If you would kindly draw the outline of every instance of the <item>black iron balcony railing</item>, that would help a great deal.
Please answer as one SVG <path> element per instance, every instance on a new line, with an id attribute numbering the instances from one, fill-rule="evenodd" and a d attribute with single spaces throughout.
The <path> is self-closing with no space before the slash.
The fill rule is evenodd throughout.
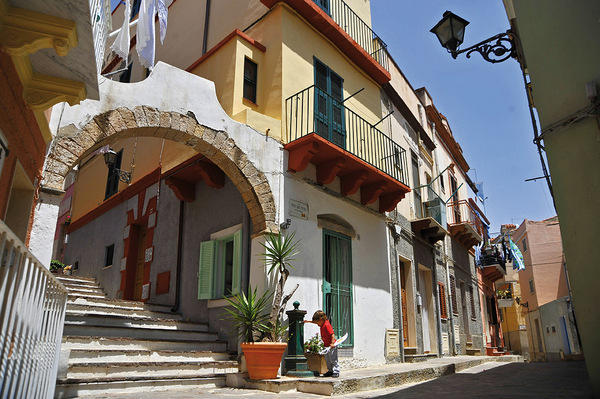
<path id="1" fill-rule="evenodd" d="M 385 43 L 343 0 L 314 0 L 317 5 L 324 11 L 358 44 L 368 53 L 386 70 L 388 70 L 388 57 Z"/>
<path id="2" fill-rule="evenodd" d="M 502 244 L 488 244 L 482 248 L 477 263 L 478 266 L 482 267 L 487 267 L 491 266 L 500 265 L 502 269 L 506 272 L 506 258 Z"/>
<path id="3" fill-rule="evenodd" d="M 293 95 L 286 99 L 286 119 L 287 143 L 291 142 L 309 134 L 315 133 L 341 148 L 347 151 L 407 186 L 407 167 L 405 150 L 385 134 L 353 111 L 345 107 L 342 100 L 336 99 L 322 90 L 313 85 Z"/>

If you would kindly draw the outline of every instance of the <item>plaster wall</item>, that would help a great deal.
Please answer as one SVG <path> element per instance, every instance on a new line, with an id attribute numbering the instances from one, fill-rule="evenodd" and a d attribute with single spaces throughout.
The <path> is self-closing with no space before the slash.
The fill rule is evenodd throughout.
<path id="1" fill-rule="evenodd" d="M 582 121 L 546 135 L 543 143 L 546 149 L 558 215 L 561 222 L 561 232 L 582 342 L 586 349 L 586 362 L 596 396 L 600 394 L 600 314 L 597 310 L 597 263 L 589 260 L 600 259 L 600 247 L 596 242 L 599 233 L 600 207 L 600 145 L 598 125 L 594 117 Z M 600 79 L 597 66 L 600 62 L 600 48 L 595 44 L 600 34 L 600 26 L 597 21 L 600 14 L 600 4 L 593 0 L 588 0 L 575 3 L 564 1 L 553 2 L 542 9 L 531 2 L 507 1 L 507 5 L 512 6 L 514 22 L 518 28 L 519 35 L 533 87 L 533 99 L 543 128 L 588 105 L 585 88 L 586 82 L 595 82 L 596 88 Z M 556 15 L 560 15 L 563 34 L 550 42 L 545 39 L 555 34 Z"/>
<path id="2" fill-rule="evenodd" d="M 542 325 L 542 332 L 544 336 L 545 351 L 547 360 L 561 360 L 561 354 L 566 355 L 581 353 L 581 349 L 578 341 L 572 314 L 569 309 L 569 302 L 568 297 L 562 297 L 540 306 L 539 313 Z M 564 317 L 564 326 L 562 320 Z"/>
<path id="3" fill-rule="evenodd" d="M 120 288 L 121 280 L 120 261 L 123 257 L 124 252 L 123 241 L 123 235 L 127 220 L 126 216 L 127 208 L 127 202 L 123 202 L 87 224 L 69 234 L 64 257 L 65 263 L 73 265 L 77 261 L 79 266 L 77 274 L 84 276 L 95 277 L 100 285 L 110 298 L 116 298 Z M 113 264 L 109 267 L 104 268 L 105 256 L 105 248 L 114 243 Z"/>
<path id="4" fill-rule="evenodd" d="M 285 215 L 292 220 L 290 228 L 301 241 L 302 255 L 298 257 L 287 284 L 286 291 L 290 291 L 296 284 L 301 284 L 293 299 L 301 302 L 300 308 L 307 310 L 309 314 L 323 307 L 323 295 L 321 290 L 323 271 L 323 232 L 317 225 L 317 214 L 336 214 L 348 222 L 356 232 L 356 237 L 352 239 L 353 306 L 354 324 L 354 342 L 353 355 L 355 359 L 363 359 L 368 363 L 384 363 L 385 328 L 393 328 L 393 309 L 390 282 L 391 281 L 387 237 L 387 229 L 382 218 L 339 199 L 334 198 L 320 189 L 288 175 L 285 179 Z M 309 211 L 306 220 L 289 215 L 289 202 L 292 198 L 307 203 Z M 309 337 L 318 332 L 317 326 L 307 325 L 305 329 L 305 336 Z"/>
<path id="5" fill-rule="evenodd" d="M 49 268 L 51 260 L 54 241 L 55 227 L 61 199 L 59 195 L 55 195 L 42 191 L 40 191 L 38 200 L 34 208 L 35 217 L 33 220 L 33 224 L 29 241 L 29 248 L 33 255 L 37 257 L 40 262 L 45 266 Z"/>

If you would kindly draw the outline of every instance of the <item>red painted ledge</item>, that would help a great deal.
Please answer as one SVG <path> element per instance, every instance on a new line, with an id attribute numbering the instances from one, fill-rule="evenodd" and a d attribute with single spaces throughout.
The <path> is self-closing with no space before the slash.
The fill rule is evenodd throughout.
<path id="1" fill-rule="evenodd" d="M 322 184 L 328 184 L 334 181 L 335 177 L 340 177 L 340 193 L 345 196 L 352 195 L 361 189 L 361 204 L 368 205 L 379 199 L 379 209 L 380 213 L 392 211 L 401 199 L 411 190 L 409 187 L 346 150 L 339 147 L 315 133 L 311 133 L 283 146 L 289 152 L 288 165 L 288 171 L 293 173 L 303 171 L 311 162 L 317 166 L 317 183 Z"/>
<path id="2" fill-rule="evenodd" d="M 325 12 L 312 0 L 260 0 L 267 8 L 272 8 L 277 4 L 281 2 L 286 4 L 307 20 L 315 28 L 329 39 L 348 57 L 359 67 L 363 70 L 381 86 L 391 80 L 391 74 L 383 67 L 369 54 L 344 30 Z"/>
<path id="3" fill-rule="evenodd" d="M 199 58 L 186 69 L 187 72 L 190 72 L 199 65 L 216 52 L 228 42 L 233 38 L 237 36 L 243 39 L 253 46 L 257 48 L 259 51 L 264 52 L 266 51 L 266 47 L 256 40 L 252 38 L 245 33 L 238 29 L 236 29 L 228 35 Z"/>

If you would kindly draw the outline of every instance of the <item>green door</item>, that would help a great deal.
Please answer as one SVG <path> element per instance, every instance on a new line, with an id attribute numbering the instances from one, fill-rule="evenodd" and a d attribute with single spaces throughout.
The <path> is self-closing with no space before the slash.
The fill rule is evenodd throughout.
<path id="1" fill-rule="evenodd" d="M 324 64 L 315 59 L 315 103 L 314 128 L 316 133 L 340 147 L 345 149 L 346 145 L 345 118 L 343 104 L 343 79 Z"/>
<path id="2" fill-rule="evenodd" d="M 352 274 L 351 240 L 350 237 L 344 235 L 333 231 L 324 230 L 323 256 L 324 256 L 323 298 L 324 310 L 330 320 L 335 332 L 336 339 L 347 333 L 349 337 L 340 347 L 353 347 L 353 341 Z"/>

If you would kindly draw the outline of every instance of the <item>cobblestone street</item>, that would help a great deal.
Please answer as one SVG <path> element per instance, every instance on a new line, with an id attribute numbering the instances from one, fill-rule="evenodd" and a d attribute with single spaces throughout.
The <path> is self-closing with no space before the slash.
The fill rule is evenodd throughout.
<path id="1" fill-rule="evenodd" d="M 421 383 L 386 389 L 364 392 L 336 397 L 356 399 L 369 398 L 396 399 L 425 398 L 443 397 L 445 399 L 454 398 L 483 398 L 489 399 L 498 398 L 592 398 L 591 387 L 584 363 L 578 362 L 528 363 L 488 363 L 462 371 L 458 373 Z M 226 388 L 217 389 L 157 392 L 152 394 L 142 394 L 145 399 L 185 399 L 220 398 L 224 399 L 247 398 L 285 398 L 289 399 L 312 398 L 326 398 L 324 396 L 295 392 L 286 392 L 277 394 L 253 390 Z M 129 394 L 93 397 L 96 399 L 128 399 L 139 398 L 141 394 Z"/>

